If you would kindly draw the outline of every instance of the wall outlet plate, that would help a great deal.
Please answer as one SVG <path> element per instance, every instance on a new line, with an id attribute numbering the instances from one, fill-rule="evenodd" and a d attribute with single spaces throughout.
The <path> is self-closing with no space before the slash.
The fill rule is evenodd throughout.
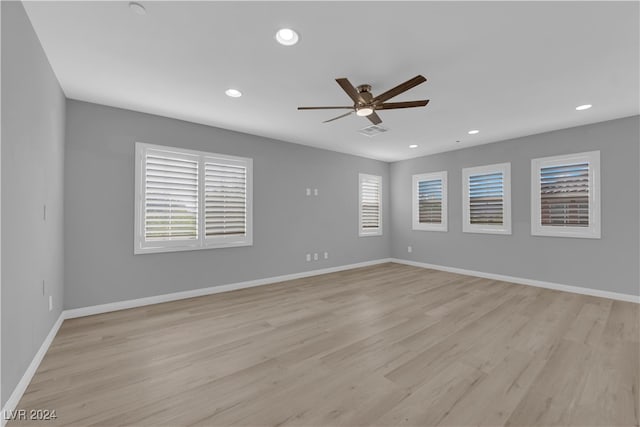
<path id="1" fill-rule="evenodd" d="M 306 255 L 306 261 L 309 262 L 311 261 L 311 255 L 312 254 L 308 253 Z"/>
<path id="2" fill-rule="evenodd" d="M 412 253 L 412 246 L 408 246 L 407 251 L 409 252 L 407 253 Z"/>

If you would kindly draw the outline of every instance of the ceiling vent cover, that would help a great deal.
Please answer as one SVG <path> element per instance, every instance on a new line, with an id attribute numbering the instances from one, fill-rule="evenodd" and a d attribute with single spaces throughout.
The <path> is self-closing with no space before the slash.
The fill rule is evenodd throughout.
<path id="1" fill-rule="evenodd" d="M 388 129 L 380 125 L 373 125 L 363 128 L 358 131 L 361 134 L 369 137 L 373 137 L 386 132 L 388 131 Z"/>

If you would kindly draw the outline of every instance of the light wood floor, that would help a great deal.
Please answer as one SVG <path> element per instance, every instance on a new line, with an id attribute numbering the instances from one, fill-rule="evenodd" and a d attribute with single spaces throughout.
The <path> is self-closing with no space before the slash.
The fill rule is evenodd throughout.
<path id="1" fill-rule="evenodd" d="M 416 426 L 511 425 L 638 426 L 639 342 L 639 305 L 393 264 L 386 264 L 267 286 L 65 321 L 21 402 L 20 409 L 55 409 L 59 418 L 54 422 L 36 422 L 36 426 L 67 425 L 136 425 L 303 426 L 412 425 Z M 10 421 L 10 426 L 27 424 Z"/>

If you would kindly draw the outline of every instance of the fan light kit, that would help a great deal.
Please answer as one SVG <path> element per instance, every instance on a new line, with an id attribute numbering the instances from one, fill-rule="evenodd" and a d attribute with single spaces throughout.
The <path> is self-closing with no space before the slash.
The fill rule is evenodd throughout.
<path id="1" fill-rule="evenodd" d="M 359 116 L 363 117 L 371 115 L 373 113 L 373 109 L 368 107 L 362 107 L 364 108 L 359 108 L 356 110 L 356 114 Z"/>
<path id="2" fill-rule="evenodd" d="M 230 97 L 237 98 L 242 96 L 242 93 L 238 90 L 230 88 L 225 91 L 225 94 Z"/>
<path id="3" fill-rule="evenodd" d="M 468 134 L 473 135 L 478 134 L 479 132 L 479 130 L 470 130 L 468 133 Z"/>
<path id="4" fill-rule="evenodd" d="M 298 110 L 346 109 L 351 111 L 323 122 L 324 123 L 330 122 L 351 115 L 354 111 L 357 116 L 368 118 L 375 126 L 383 122 L 375 111 L 384 110 L 419 107 L 425 107 L 429 102 L 429 100 L 398 102 L 385 102 L 388 100 L 426 81 L 425 77 L 419 75 L 377 96 L 373 96 L 370 85 L 365 84 L 354 87 L 347 78 L 338 78 L 335 80 L 354 103 L 352 106 L 303 107 L 298 107 Z"/>
<path id="5" fill-rule="evenodd" d="M 590 104 L 583 104 L 585 105 L 581 105 L 577 107 L 576 106 L 576 110 L 580 111 L 589 109 L 593 106 Z"/>
<path id="6" fill-rule="evenodd" d="M 299 38 L 298 34 L 293 30 L 288 28 L 284 28 L 277 31 L 275 38 L 279 43 L 286 46 L 290 46 L 294 45 L 298 42 Z"/>

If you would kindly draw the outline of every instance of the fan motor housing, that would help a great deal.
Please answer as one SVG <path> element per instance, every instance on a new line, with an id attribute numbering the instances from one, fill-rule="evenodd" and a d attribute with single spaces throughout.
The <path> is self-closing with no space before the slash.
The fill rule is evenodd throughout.
<path id="1" fill-rule="evenodd" d="M 365 103 L 359 105 L 367 105 L 373 98 L 373 96 L 370 91 L 371 91 L 371 85 L 365 84 L 357 86 L 356 90 L 361 96 Z"/>

